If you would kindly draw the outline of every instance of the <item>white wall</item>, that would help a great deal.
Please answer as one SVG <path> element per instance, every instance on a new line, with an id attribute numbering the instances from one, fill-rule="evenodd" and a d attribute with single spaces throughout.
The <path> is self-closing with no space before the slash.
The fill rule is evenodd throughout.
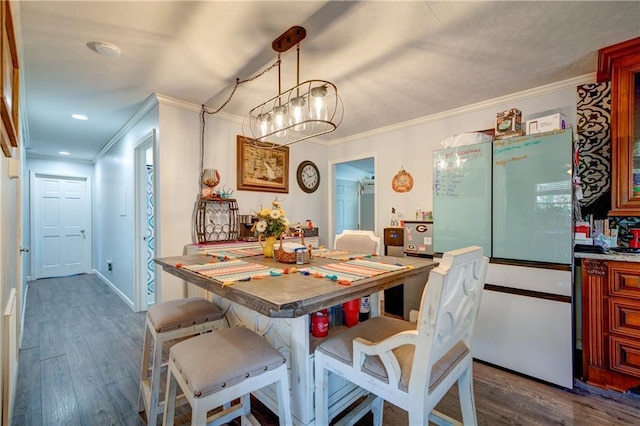
<path id="1" fill-rule="evenodd" d="M 414 220 L 417 204 L 424 211 L 433 210 L 432 193 L 433 177 L 432 154 L 434 150 L 442 149 L 440 142 L 450 136 L 466 132 L 490 129 L 494 127 L 497 112 L 512 108 L 519 108 L 523 114 L 523 127 L 525 120 L 545 115 L 554 112 L 563 112 L 571 123 L 576 124 L 576 86 L 594 81 L 592 76 L 586 76 L 581 78 L 483 103 L 470 106 L 433 117 L 427 117 L 408 127 L 398 127 L 330 146 L 328 150 L 328 162 L 335 163 L 344 158 L 353 158 L 365 153 L 376 152 L 376 185 L 378 201 L 378 230 L 388 227 L 391 208 L 395 207 L 399 219 Z M 402 167 L 411 174 L 414 180 L 413 189 L 407 193 L 396 193 L 391 190 L 391 179 Z"/>
<path id="2" fill-rule="evenodd" d="M 92 231 L 94 246 L 93 267 L 97 274 L 103 279 L 133 307 L 134 293 L 134 248 L 135 212 L 134 193 L 135 181 L 134 164 L 135 146 L 151 133 L 153 129 L 158 127 L 158 109 L 156 105 L 127 130 L 95 163 L 92 211 Z M 112 271 L 108 271 L 107 258 L 112 260 Z"/>

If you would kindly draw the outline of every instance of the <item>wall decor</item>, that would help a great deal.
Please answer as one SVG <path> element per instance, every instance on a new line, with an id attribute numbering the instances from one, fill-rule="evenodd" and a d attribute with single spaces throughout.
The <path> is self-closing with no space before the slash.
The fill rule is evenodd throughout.
<path id="1" fill-rule="evenodd" d="M 296 173 L 297 182 L 302 190 L 307 193 L 312 193 L 316 191 L 319 187 L 320 183 L 320 173 L 318 168 L 314 162 L 306 160 L 299 164 Z"/>
<path id="2" fill-rule="evenodd" d="M 402 166 L 401 170 L 393 177 L 391 185 L 392 185 L 392 189 L 396 192 L 401 193 L 405 193 L 411 191 L 413 184 L 413 179 L 410 173 L 406 172 Z"/>
<path id="3" fill-rule="evenodd" d="M 588 84 L 577 86 L 577 134 L 579 141 L 579 158 L 578 171 L 582 184 L 583 199 L 581 201 L 583 208 L 591 205 L 610 191 L 610 173 L 611 165 L 610 142 L 610 131 L 611 89 L 609 81 L 604 83 Z M 598 217 L 605 217 L 610 206 L 610 201 L 606 200 L 603 211 L 593 212 Z"/>
<path id="4" fill-rule="evenodd" d="M 1 5 L 2 19 L 1 48 L 1 63 L 2 69 L 1 74 L 0 95 L 0 116 L 11 146 L 18 147 L 18 130 L 19 126 L 18 115 L 19 65 L 13 17 L 10 4 L 12 3 L 4 0 Z"/>
<path id="5" fill-rule="evenodd" d="M 276 147 L 270 143 L 258 143 L 254 142 L 250 143 L 244 136 L 237 135 L 237 189 L 241 190 L 284 193 L 289 193 L 289 148 L 280 146 Z"/>

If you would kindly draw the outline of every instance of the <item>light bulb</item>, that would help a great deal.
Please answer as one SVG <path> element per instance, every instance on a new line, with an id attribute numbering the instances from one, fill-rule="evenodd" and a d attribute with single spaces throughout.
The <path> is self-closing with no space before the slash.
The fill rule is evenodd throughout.
<path id="1" fill-rule="evenodd" d="M 306 102 L 305 97 L 296 97 L 291 99 L 290 103 L 292 107 L 291 116 L 291 122 L 294 126 L 293 129 L 297 131 L 304 131 L 306 126 L 305 122 L 307 118 L 307 109 L 305 108 Z"/>
<path id="2" fill-rule="evenodd" d="M 288 126 L 288 112 L 286 106 L 277 106 L 273 108 L 274 120 L 274 128 L 276 131 L 276 137 L 286 137 L 286 129 Z"/>
<path id="3" fill-rule="evenodd" d="M 262 137 L 266 135 L 270 132 L 271 126 L 271 115 L 269 114 L 259 114 L 257 117 L 259 125 L 260 131 L 260 136 Z"/>
<path id="4" fill-rule="evenodd" d="M 328 117 L 328 113 L 327 106 L 325 100 L 327 93 L 327 86 L 320 86 L 311 89 L 310 95 L 312 99 L 312 107 L 311 111 L 312 115 L 312 118 L 316 120 L 327 121 Z"/>

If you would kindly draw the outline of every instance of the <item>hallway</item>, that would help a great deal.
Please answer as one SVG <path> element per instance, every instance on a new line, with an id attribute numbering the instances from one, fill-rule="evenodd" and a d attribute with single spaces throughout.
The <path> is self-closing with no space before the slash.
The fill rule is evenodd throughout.
<path id="1" fill-rule="evenodd" d="M 110 289 L 94 275 L 77 275 L 69 277 L 44 279 L 29 282 L 25 315 L 24 336 L 21 350 L 13 421 L 13 425 L 133 425 L 144 424 L 139 418 L 136 408 L 138 394 L 139 372 L 145 313 L 135 313 Z"/>
<path id="2" fill-rule="evenodd" d="M 30 282 L 27 297 L 23 343 L 21 351 L 13 422 L 14 426 L 67 425 L 101 426 L 106 425 L 145 425 L 136 408 L 145 313 L 135 313 L 95 275 L 77 275 L 69 277 L 44 279 Z M 512 374 L 481 363 L 474 363 L 474 378 L 478 421 L 480 425 L 640 425 L 640 398 L 603 391 L 583 385 L 574 391 L 568 391 Z M 461 418 L 455 387 L 436 408 L 455 418 Z M 384 426 L 407 425 L 406 412 L 386 404 Z M 252 407 L 259 421 L 266 425 L 277 424 L 277 418 L 258 403 Z M 177 425 L 189 425 L 189 414 L 184 414 L 176 421 Z M 358 422 L 359 426 L 371 425 L 371 415 Z"/>

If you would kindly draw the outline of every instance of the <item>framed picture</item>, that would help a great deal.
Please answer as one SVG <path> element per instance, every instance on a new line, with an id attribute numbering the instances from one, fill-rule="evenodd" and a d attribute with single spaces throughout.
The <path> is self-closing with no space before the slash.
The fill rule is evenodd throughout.
<path id="1" fill-rule="evenodd" d="M 273 147 L 273 145 L 268 143 L 249 143 L 247 139 L 242 136 L 237 136 L 237 190 L 243 190 L 269 192 L 289 193 L 289 147 Z"/>
<path id="2" fill-rule="evenodd" d="M 7 157 L 12 157 L 12 153 L 11 152 L 9 139 L 4 128 L 4 126 L 0 126 L 0 147 L 6 158 Z"/>
<path id="3" fill-rule="evenodd" d="M 0 51 L 0 63 L 1 67 L 0 78 L 0 116 L 2 123 L 10 144 L 14 147 L 18 147 L 19 136 L 18 135 L 18 116 L 19 65 L 14 24 L 10 3 L 6 1 L 1 2 L 2 25 Z"/>

